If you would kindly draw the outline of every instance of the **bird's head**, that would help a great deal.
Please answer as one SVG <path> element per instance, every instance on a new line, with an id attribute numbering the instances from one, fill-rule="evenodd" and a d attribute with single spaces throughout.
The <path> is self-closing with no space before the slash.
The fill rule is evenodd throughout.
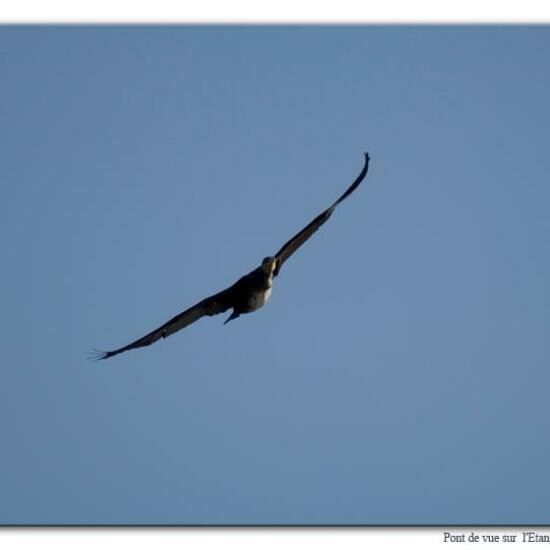
<path id="1" fill-rule="evenodd" d="M 277 264 L 277 259 L 274 257 L 269 256 L 263 259 L 262 262 L 261 266 L 264 271 L 269 275 L 273 274 L 276 268 Z"/>

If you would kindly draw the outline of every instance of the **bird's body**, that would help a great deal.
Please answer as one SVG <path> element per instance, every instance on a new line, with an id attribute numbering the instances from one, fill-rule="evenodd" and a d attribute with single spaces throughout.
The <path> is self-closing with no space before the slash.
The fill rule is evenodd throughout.
<path id="1" fill-rule="evenodd" d="M 234 308 L 238 313 L 249 313 L 257 310 L 264 306 L 269 299 L 272 293 L 273 277 L 273 273 L 267 274 L 261 267 L 256 269 L 249 274 L 245 276 L 240 288 L 240 299 L 235 303 Z"/>
<path id="2" fill-rule="evenodd" d="M 237 281 L 233 288 L 233 311 L 230 317 L 226 320 L 224 324 L 236 318 L 241 314 L 253 312 L 263 307 L 270 297 L 272 292 L 273 278 L 273 273 L 276 266 L 276 259 L 268 257 L 264 259 L 261 266 L 255 269 Z"/>
<path id="3" fill-rule="evenodd" d="M 329 219 L 337 205 L 350 195 L 359 185 L 367 174 L 369 162 L 369 156 L 366 152 L 364 167 L 359 175 L 341 197 L 315 218 L 297 234 L 284 244 L 275 255 L 264 258 L 260 266 L 242 277 L 231 286 L 220 292 L 205 299 L 179 314 L 148 334 L 124 347 L 111 351 L 94 351 L 94 359 L 105 359 L 132 349 L 147 346 L 180 330 L 204 316 L 212 316 L 233 309 L 225 324 L 243 314 L 252 312 L 261 308 L 271 296 L 274 277 L 278 276 L 280 269 L 285 261 Z"/>

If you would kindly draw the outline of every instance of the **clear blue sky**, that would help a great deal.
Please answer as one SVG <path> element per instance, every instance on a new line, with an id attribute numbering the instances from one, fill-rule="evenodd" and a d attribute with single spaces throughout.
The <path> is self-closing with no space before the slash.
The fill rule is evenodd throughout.
<path id="1" fill-rule="evenodd" d="M 6 27 L 0 28 L 1 211 L 2 361 L 0 387 L 0 523 L 294 524 L 548 523 L 550 478 L 550 292 L 549 217 L 550 29 L 543 27 L 375 27 Z M 123 346 L 252 269 L 343 192 L 359 172 L 367 148 L 373 157 L 368 178 L 309 243 L 287 262 L 266 308 L 223 326 L 224 316 L 208 318 L 153 346 L 98 363 L 85 360 L 86 349 Z"/>

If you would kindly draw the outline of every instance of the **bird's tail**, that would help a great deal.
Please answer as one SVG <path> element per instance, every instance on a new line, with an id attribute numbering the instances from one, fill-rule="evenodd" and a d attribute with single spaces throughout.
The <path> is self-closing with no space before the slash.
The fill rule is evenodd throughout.
<path id="1" fill-rule="evenodd" d="M 223 324 L 225 325 L 226 324 L 232 320 L 235 319 L 240 316 L 240 313 L 239 313 L 234 310 L 233 311 L 229 317 L 226 320 Z"/>

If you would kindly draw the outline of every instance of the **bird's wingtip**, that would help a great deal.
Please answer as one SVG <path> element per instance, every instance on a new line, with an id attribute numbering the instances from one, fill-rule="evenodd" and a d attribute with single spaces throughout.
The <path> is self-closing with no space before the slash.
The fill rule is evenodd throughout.
<path id="1" fill-rule="evenodd" d="M 98 361 L 106 359 L 111 356 L 111 352 L 102 351 L 95 348 L 91 348 L 91 349 L 87 351 L 87 359 L 91 361 Z"/>

